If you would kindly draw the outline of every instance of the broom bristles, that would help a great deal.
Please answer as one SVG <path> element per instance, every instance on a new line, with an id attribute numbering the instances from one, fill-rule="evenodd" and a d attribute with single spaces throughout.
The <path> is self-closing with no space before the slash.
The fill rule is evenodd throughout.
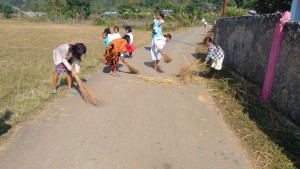
<path id="1" fill-rule="evenodd" d="M 168 55 L 161 51 L 163 50 L 159 49 L 158 50 L 162 55 L 165 63 L 170 63 L 172 60 L 172 58 Z"/>
<path id="2" fill-rule="evenodd" d="M 164 53 L 162 54 L 163 56 L 165 64 L 166 63 L 170 63 L 172 60 L 172 58 L 168 55 Z"/>
<path id="3" fill-rule="evenodd" d="M 84 85 L 82 81 L 76 73 L 74 76 L 76 80 L 80 90 L 82 94 L 82 97 L 84 101 L 93 105 L 93 106 L 97 106 L 99 105 L 99 101 L 98 100 L 92 93 L 93 93 L 91 89 L 90 89 L 86 86 Z"/>
<path id="4" fill-rule="evenodd" d="M 134 74 L 138 74 L 139 72 L 139 70 L 133 67 L 128 64 L 127 63 L 128 70 L 129 68 L 130 73 Z"/>

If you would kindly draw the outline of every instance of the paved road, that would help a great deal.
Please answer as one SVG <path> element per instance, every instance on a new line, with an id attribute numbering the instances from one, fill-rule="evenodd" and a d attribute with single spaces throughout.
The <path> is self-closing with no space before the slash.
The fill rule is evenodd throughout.
<path id="1" fill-rule="evenodd" d="M 62 100 L 58 100 L 48 105 L 45 111 L 33 122 L 24 127 L 8 147 L 0 152 L 0 169 L 7 169 L 144 169 L 242 169 L 251 168 L 250 162 L 245 156 L 235 137 L 228 128 L 218 114 L 212 100 L 207 93 L 205 88 L 186 85 L 162 85 L 143 83 L 136 83 L 138 75 L 126 74 L 127 69 L 123 66 L 120 73 L 121 77 L 113 77 L 108 75 L 105 67 L 91 77 L 87 79 L 87 83 L 105 103 L 100 107 L 93 107 L 84 103 L 79 95 L 68 97 Z M 193 52 L 197 43 L 203 40 L 204 29 L 194 28 L 175 37 L 172 42 L 168 43 L 164 50 L 175 59 L 170 64 L 160 63 L 164 73 L 158 73 L 148 66 L 150 61 L 150 52 L 147 47 L 137 49 L 132 60 L 128 61 L 140 70 L 141 75 L 151 77 L 170 77 L 177 73 L 180 67 L 186 64 L 186 60 L 191 61 Z"/>

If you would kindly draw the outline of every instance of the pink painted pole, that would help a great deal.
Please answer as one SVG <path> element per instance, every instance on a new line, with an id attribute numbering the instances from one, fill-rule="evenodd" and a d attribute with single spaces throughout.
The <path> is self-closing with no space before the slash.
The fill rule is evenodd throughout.
<path id="1" fill-rule="evenodd" d="M 280 54 L 281 49 L 281 45 L 283 37 L 283 27 L 286 22 L 290 21 L 291 17 L 291 16 L 290 12 L 284 12 L 280 20 L 276 25 L 276 27 L 274 33 L 271 51 L 270 53 L 269 60 L 268 64 L 265 78 L 263 87 L 262 94 L 261 98 L 264 103 L 268 103 L 269 101 L 270 96 L 273 84 L 275 78 L 277 65 Z"/>

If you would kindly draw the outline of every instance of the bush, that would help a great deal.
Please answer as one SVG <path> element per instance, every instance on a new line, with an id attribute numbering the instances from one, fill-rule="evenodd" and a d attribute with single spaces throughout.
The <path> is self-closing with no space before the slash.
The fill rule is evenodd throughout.
<path id="1" fill-rule="evenodd" d="M 9 4 L 3 4 L 2 7 L 2 11 L 5 18 L 12 18 L 13 10 L 12 6 Z"/>
<path id="2" fill-rule="evenodd" d="M 243 9 L 241 9 L 234 7 L 228 7 L 226 12 L 226 16 L 230 17 L 237 16 L 242 16 L 247 14 L 247 11 Z"/>

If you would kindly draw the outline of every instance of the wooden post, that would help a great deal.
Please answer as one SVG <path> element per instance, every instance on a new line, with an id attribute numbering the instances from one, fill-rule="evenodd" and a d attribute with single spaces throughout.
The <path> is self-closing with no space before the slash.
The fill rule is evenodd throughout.
<path id="1" fill-rule="evenodd" d="M 227 2 L 229 1 L 225 0 L 224 0 L 223 9 L 222 17 L 225 17 L 226 13 Z"/>

